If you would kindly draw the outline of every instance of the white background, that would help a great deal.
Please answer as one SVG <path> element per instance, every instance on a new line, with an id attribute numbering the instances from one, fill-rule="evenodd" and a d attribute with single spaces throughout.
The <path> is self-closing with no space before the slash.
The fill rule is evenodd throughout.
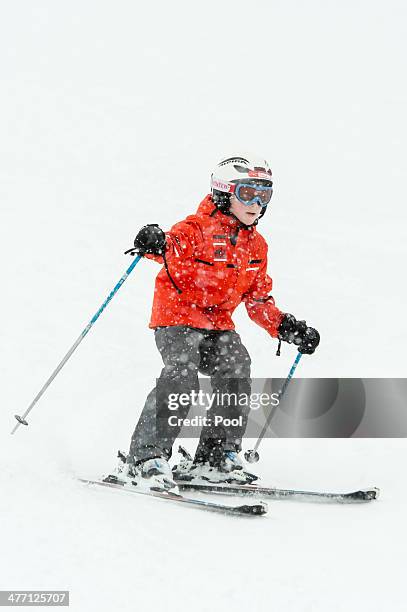
<path id="1" fill-rule="evenodd" d="M 296 610 L 362 610 L 404 609 L 400 562 L 406 537 L 395 471 L 407 457 L 404 440 L 266 441 L 259 469 L 264 481 L 284 486 L 339 488 L 378 484 L 385 490 L 381 502 L 367 507 L 341 508 L 274 503 L 268 520 L 239 521 L 161 505 L 153 500 L 122 499 L 110 492 L 84 490 L 73 477 L 100 474 L 113 468 L 117 447 L 125 450 L 145 397 L 159 371 L 160 361 L 148 325 L 156 263 L 141 262 L 32 414 L 31 425 L 10 438 L 14 412 L 20 415 L 131 262 L 123 254 L 142 224 L 157 222 L 165 229 L 194 211 L 208 191 L 210 171 L 220 156 L 250 151 L 266 156 L 273 169 L 276 193 L 259 229 L 270 243 L 270 271 L 277 305 L 320 329 L 322 340 L 316 355 L 302 359 L 300 376 L 406 376 L 405 364 L 406 158 L 406 11 L 404 2 L 349 1 L 164 3 L 18 1 L 0 4 L 1 95 L 0 99 L 1 319 L 0 507 L 2 531 L 0 588 L 71 588 L 73 610 L 92 610 L 91 594 L 97 587 L 95 610 L 130 609 L 147 605 L 154 609 L 222 610 L 226 607 Z M 295 354 L 286 346 L 280 359 L 275 357 L 276 344 L 238 308 L 234 321 L 252 356 L 254 376 L 286 376 Z"/>

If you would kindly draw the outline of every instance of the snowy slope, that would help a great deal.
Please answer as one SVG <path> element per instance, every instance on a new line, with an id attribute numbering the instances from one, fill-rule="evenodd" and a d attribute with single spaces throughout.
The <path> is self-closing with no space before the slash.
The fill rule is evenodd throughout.
<path id="1" fill-rule="evenodd" d="M 0 508 L 3 519 L 1 588 L 70 589 L 73 610 L 132 610 L 140 608 L 176 610 L 183 609 L 205 610 L 244 609 L 267 610 L 271 607 L 287 610 L 404 610 L 406 593 L 404 576 L 406 539 L 405 528 L 406 493 L 401 488 L 403 479 L 396 474 L 398 466 L 406 463 L 405 441 L 341 440 L 277 440 L 266 444 L 261 471 L 265 481 L 287 486 L 330 487 L 340 490 L 379 482 L 384 491 L 383 499 L 369 505 L 337 506 L 283 502 L 271 502 L 269 515 L 261 518 L 231 518 L 172 505 L 168 503 L 108 490 L 91 490 L 73 480 L 75 475 L 90 471 L 85 469 L 86 459 L 69 468 L 58 456 L 51 459 L 46 451 L 36 448 L 35 459 L 26 448 L 12 462 L 2 448 L 2 494 Z M 21 438 L 12 444 L 14 452 L 23 446 Z"/>
<path id="2" fill-rule="evenodd" d="M 406 540 L 404 522 L 406 498 L 397 488 L 407 453 L 405 440 L 273 440 L 265 443 L 259 468 L 264 480 L 283 486 L 344 489 L 376 483 L 385 490 L 378 504 L 350 508 L 274 503 L 268 518 L 239 521 L 102 490 L 92 492 L 76 482 L 76 476 L 96 476 L 111 469 L 117 448 L 125 449 L 144 400 L 161 366 L 148 323 L 156 264 L 142 261 L 32 414 L 31 425 L 10 436 L 14 413 L 21 414 L 130 263 L 123 253 L 143 223 L 158 222 L 165 228 L 193 211 L 208 189 L 210 168 L 222 154 L 241 149 L 257 151 L 269 158 L 275 177 L 275 196 L 260 229 L 270 243 L 270 265 L 277 305 L 315 324 L 323 338 L 316 356 L 302 359 L 300 376 L 405 376 L 405 259 L 405 161 L 406 157 L 405 8 L 403 2 L 288 2 L 155 3 L 149 6 L 132 3 L 17 1 L 2 9 L 0 36 L 2 95 L 0 99 L 0 259 L 2 263 L 1 338 L 2 405 L 0 413 L 1 588 L 70 588 L 73 610 L 128 610 L 147 605 L 153 610 L 246 608 L 319 611 L 370 610 L 405 610 L 402 565 Z M 294 357 L 287 346 L 279 359 L 274 356 L 276 345 L 238 309 L 234 320 L 250 352 L 255 376 L 285 376 Z"/>

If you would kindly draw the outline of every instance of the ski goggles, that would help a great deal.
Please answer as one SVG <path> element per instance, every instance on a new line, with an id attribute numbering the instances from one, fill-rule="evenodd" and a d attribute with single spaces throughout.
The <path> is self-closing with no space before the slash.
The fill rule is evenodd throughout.
<path id="1" fill-rule="evenodd" d="M 257 202 L 263 208 L 267 206 L 271 199 L 273 191 L 272 184 L 266 185 L 255 184 L 248 182 L 244 182 L 232 183 L 220 180 L 212 176 L 211 184 L 212 188 L 226 193 L 234 194 L 242 204 L 249 206 Z"/>
<path id="2" fill-rule="evenodd" d="M 245 183 L 239 183 L 235 185 L 234 194 L 239 201 L 245 205 L 249 206 L 255 203 L 259 204 L 262 207 L 266 207 L 270 201 L 273 191 L 272 186 L 264 186 Z"/>

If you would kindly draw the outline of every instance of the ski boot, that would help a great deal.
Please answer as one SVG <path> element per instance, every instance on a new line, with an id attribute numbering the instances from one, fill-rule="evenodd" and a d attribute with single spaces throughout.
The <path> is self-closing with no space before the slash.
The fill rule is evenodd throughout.
<path id="1" fill-rule="evenodd" d="M 174 493 L 178 493 L 178 488 L 174 480 L 171 468 L 167 460 L 161 456 L 156 458 L 148 459 L 137 465 L 137 468 L 140 473 L 141 477 L 145 482 L 150 490 L 166 491 L 170 491 Z"/>
<path id="2" fill-rule="evenodd" d="M 176 481 L 184 481 L 199 484 L 207 483 L 240 484 L 250 484 L 259 478 L 257 476 L 246 471 L 243 463 L 237 452 L 233 451 L 227 451 L 220 448 L 210 449 L 206 457 L 200 454 L 193 459 L 191 455 L 180 445 L 179 450 L 182 457 L 178 464 L 173 469 L 173 476 Z"/>
<path id="3" fill-rule="evenodd" d="M 117 465 L 115 469 L 109 475 L 102 479 L 107 482 L 119 482 L 123 484 L 131 485 L 136 484 L 134 481 L 137 480 L 138 476 L 136 467 L 133 463 L 127 462 L 127 457 L 123 452 L 119 450 L 117 455 L 119 460 Z"/>
<path id="4" fill-rule="evenodd" d="M 104 478 L 105 482 L 117 483 L 135 486 L 143 490 L 164 491 L 170 491 L 173 493 L 178 493 L 178 488 L 173 478 L 171 467 L 165 458 L 161 457 L 154 458 L 134 463 L 129 461 L 125 454 L 120 451 L 118 453 L 119 463 L 113 473 Z"/>

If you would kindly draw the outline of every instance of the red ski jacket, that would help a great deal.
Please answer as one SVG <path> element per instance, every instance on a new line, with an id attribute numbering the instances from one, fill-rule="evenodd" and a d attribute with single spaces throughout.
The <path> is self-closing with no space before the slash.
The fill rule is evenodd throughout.
<path id="1" fill-rule="evenodd" d="M 272 280 L 267 274 L 267 243 L 254 227 L 245 227 L 235 218 L 218 211 L 209 194 L 200 204 L 196 213 L 177 223 L 166 234 L 167 245 L 166 258 L 170 274 L 181 293 L 177 292 L 164 267 L 157 274 L 150 327 L 182 325 L 211 330 L 231 330 L 235 327 L 230 315 L 243 300 L 250 318 L 266 330 L 272 337 L 277 337 L 279 326 L 284 315 L 274 304 L 274 300 L 269 294 L 272 288 Z M 148 255 L 148 257 L 162 263 L 162 257 Z"/>

